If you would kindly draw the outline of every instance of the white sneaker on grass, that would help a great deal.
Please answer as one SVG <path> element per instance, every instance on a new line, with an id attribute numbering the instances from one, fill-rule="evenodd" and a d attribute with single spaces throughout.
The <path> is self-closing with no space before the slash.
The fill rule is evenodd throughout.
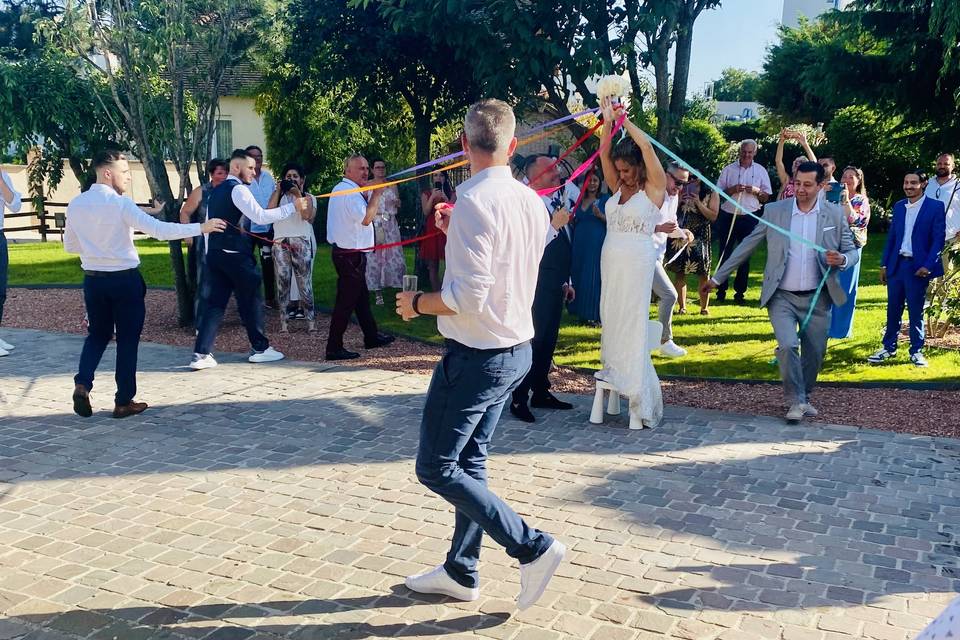
<path id="1" fill-rule="evenodd" d="M 476 601 L 479 597 L 479 589 L 464 587 L 451 578 L 442 565 L 441 565 L 425 573 L 409 576 L 405 580 L 405 586 L 409 589 L 418 593 L 444 595 L 460 601 Z"/>
<path id="2" fill-rule="evenodd" d="M 249 356 L 248 361 L 252 363 L 262 363 L 282 360 L 285 356 L 281 352 L 277 351 L 271 347 L 269 347 L 263 351 L 255 352 Z"/>
<path id="3" fill-rule="evenodd" d="M 660 353 L 666 357 L 675 358 L 681 357 L 686 355 L 687 351 L 675 344 L 673 340 L 669 340 L 666 342 L 662 343 L 659 349 Z"/>
<path id="4" fill-rule="evenodd" d="M 15 346 L 1 339 L 0 340 L 0 349 L 2 349 L 9 352 L 14 350 Z"/>
<path id="5" fill-rule="evenodd" d="M 212 368 L 218 366 L 217 362 L 211 354 L 204 354 L 194 353 L 193 358 L 189 366 L 192 370 L 200 370 Z"/>
<path id="6" fill-rule="evenodd" d="M 517 602 L 518 609 L 524 610 L 532 606 L 543 594 L 548 584 L 564 557 L 566 549 L 563 544 L 555 540 L 547 550 L 538 558 L 530 563 L 520 565 L 521 588 Z"/>

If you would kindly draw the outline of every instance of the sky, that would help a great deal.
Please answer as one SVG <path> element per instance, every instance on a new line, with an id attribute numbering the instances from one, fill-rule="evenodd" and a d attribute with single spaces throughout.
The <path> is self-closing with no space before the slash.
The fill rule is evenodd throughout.
<path id="1" fill-rule="evenodd" d="M 703 12 L 695 23 L 689 79 L 689 94 L 702 93 L 705 84 L 720 77 L 721 71 L 728 66 L 754 71 L 761 71 L 767 47 L 776 39 L 776 30 L 782 14 L 783 0 L 723 0 L 721 8 Z"/>

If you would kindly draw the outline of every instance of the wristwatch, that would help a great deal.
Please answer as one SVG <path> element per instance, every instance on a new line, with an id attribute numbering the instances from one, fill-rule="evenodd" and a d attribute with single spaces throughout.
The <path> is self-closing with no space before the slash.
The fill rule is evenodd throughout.
<path id="1" fill-rule="evenodd" d="M 412 300 L 412 310 L 418 315 L 422 315 L 418 307 L 419 300 L 423 293 L 424 292 L 417 292 Z"/>

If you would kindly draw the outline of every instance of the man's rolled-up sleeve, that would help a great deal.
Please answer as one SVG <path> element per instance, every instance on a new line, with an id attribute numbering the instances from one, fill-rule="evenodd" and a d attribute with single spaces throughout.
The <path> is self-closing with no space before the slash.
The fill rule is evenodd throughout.
<path id="1" fill-rule="evenodd" d="M 446 267 L 441 297 L 445 305 L 457 314 L 478 314 L 484 308 L 491 288 L 495 281 L 492 271 L 494 227 L 492 218 L 468 197 L 463 197 L 457 200 L 455 214 L 451 216 L 446 243 Z"/>

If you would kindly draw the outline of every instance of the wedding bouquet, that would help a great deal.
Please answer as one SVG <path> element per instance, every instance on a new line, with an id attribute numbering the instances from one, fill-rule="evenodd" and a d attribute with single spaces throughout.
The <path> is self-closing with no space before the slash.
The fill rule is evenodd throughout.
<path id="1" fill-rule="evenodd" d="M 627 97 L 631 94 L 632 88 L 629 78 L 625 73 L 622 75 L 608 75 L 601 77 L 597 84 L 596 96 L 601 100 L 606 97 L 613 98 L 616 103 L 618 98 Z"/>

